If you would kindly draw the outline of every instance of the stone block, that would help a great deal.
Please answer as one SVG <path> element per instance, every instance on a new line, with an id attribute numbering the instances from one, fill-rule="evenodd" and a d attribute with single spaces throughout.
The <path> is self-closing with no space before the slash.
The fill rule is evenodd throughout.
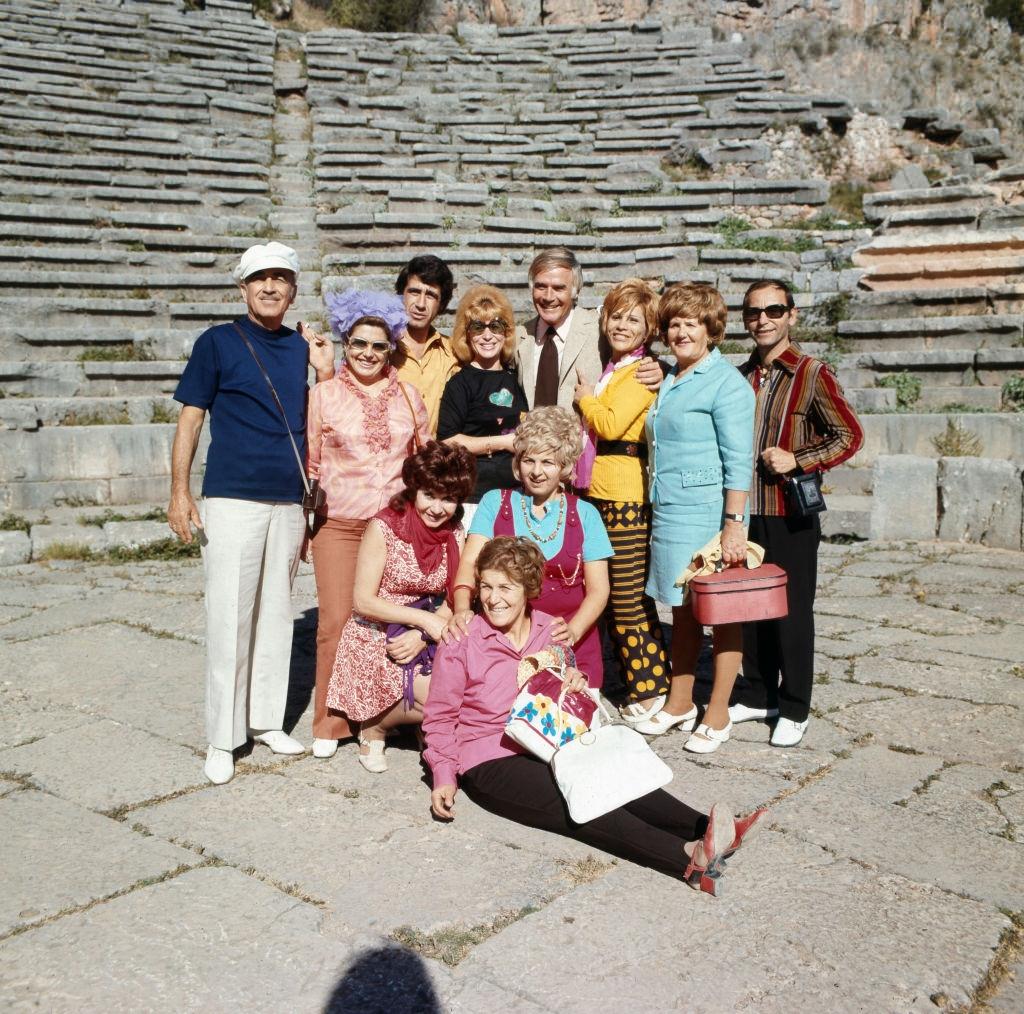
<path id="1" fill-rule="evenodd" d="M 173 537 L 166 523 L 157 521 L 126 521 L 124 522 L 108 522 L 102 527 L 107 539 L 108 547 L 122 547 L 132 549 L 150 545 Z"/>
<path id="2" fill-rule="evenodd" d="M 1021 549 L 1022 500 L 1021 471 L 1019 466 L 1010 462 L 978 457 L 945 457 L 940 459 L 938 476 L 941 518 L 939 528 L 939 539 L 951 542 L 975 542 L 992 548 Z"/>
<path id="3" fill-rule="evenodd" d="M 28 534 L 23 531 L 0 531 L 0 566 L 9 566 L 27 563 L 31 557 L 32 542 Z"/>
<path id="4" fill-rule="evenodd" d="M 73 547 L 90 552 L 101 552 L 106 549 L 107 541 L 106 536 L 102 529 L 94 526 L 76 525 L 33 525 L 31 530 L 32 558 L 37 560 L 43 558 L 58 547 Z"/>
<path id="5" fill-rule="evenodd" d="M 930 182 L 921 168 L 914 163 L 910 163 L 897 171 L 892 177 L 890 186 L 892 191 L 903 190 L 924 190 L 930 186 Z"/>
<path id="6" fill-rule="evenodd" d="M 129 830 L 128 826 L 98 815 L 69 802 L 34 790 L 6 796 L 0 803 L 0 816 L 5 828 L 5 861 L 0 866 L 0 933 L 53 916 L 69 907 L 81 905 L 110 895 L 146 878 L 158 877 L 184 865 L 191 866 L 202 862 L 196 855 L 153 837 L 146 837 Z"/>
<path id="7" fill-rule="evenodd" d="M 297 883 L 306 894 L 326 900 L 334 917 L 359 930 L 386 931 L 404 923 L 425 927 L 442 922 L 481 922 L 500 909 L 537 905 L 551 887 L 558 870 L 554 859 L 477 835 L 463 823 L 441 824 L 429 818 L 429 797 L 424 786 L 417 785 L 420 798 L 415 817 L 398 812 L 389 804 L 363 799 L 358 786 L 353 793 L 337 793 L 304 785 L 291 778 L 267 774 L 239 777 L 214 792 L 196 792 L 136 812 L 135 819 L 161 837 L 180 836 L 241 867 L 253 866 L 280 883 Z M 349 784 L 374 783 L 379 777 L 352 773 Z M 323 856 L 339 850 L 345 861 L 324 863 Z M 579 848 L 570 841 L 561 854 Z M 430 891 L 415 889 L 428 880 Z"/>
<path id="8" fill-rule="evenodd" d="M 875 460 L 871 521 L 871 538 L 882 540 L 930 540 L 936 538 L 938 495 L 937 477 L 939 464 L 933 459 L 910 455 L 881 455 Z"/>
<path id="9" fill-rule="evenodd" d="M 988 964 L 995 936 L 1009 921 L 989 906 L 899 877 L 883 876 L 785 834 L 765 833 L 748 854 L 730 864 L 725 896 L 712 906 L 683 893 L 682 886 L 663 879 L 652 892 L 649 873 L 624 864 L 596 882 L 584 886 L 479 946 L 453 973 L 456 983 L 492 983 L 527 1001 L 550 1008 L 550 994 L 536 946 L 539 939 L 555 952 L 575 956 L 559 970 L 560 989 L 572 997 L 571 1009 L 611 1012 L 636 1003 L 637 983 L 642 980 L 643 1010 L 761 1011 L 887 1009 L 924 1010 L 922 999 L 940 991 L 963 1003 Z M 648 932 L 651 925 L 675 921 L 684 910 L 689 934 L 703 942 L 701 961 L 679 961 L 678 941 Z M 757 888 L 778 876 L 786 880 L 786 906 L 765 906 Z M 776 954 L 799 952 L 800 969 L 779 974 Z M 608 955 L 607 940 L 617 940 L 615 956 Z M 887 956 L 900 953 L 898 968 Z M 644 896 L 643 906 L 636 905 L 636 891 Z"/>
<path id="10" fill-rule="evenodd" d="M 0 960 L 0 993 L 11 1008 L 34 1004 L 40 996 L 48 997 L 46 1007 L 53 1012 L 93 1011 L 277 1009 L 304 1012 L 335 1010 L 330 997 L 343 979 L 344 968 L 352 954 L 349 943 L 325 939 L 318 930 L 321 917 L 318 908 L 231 868 L 207 868 L 190 871 L 159 884 L 137 890 L 89 911 L 76 913 L 7 942 Z M 412 1009 L 397 1003 L 395 1010 Z"/>

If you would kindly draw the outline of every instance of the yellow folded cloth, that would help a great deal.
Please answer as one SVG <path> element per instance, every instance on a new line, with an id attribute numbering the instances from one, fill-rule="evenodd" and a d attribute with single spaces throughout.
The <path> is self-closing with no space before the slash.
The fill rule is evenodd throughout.
<path id="1" fill-rule="evenodd" d="M 676 587 L 685 588 L 684 601 L 689 591 L 689 583 L 694 577 L 713 573 L 721 568 L 722 557 L 721 532 L 713 537 L 708 543 L 694 554 L 689 564 L 675 584 Z M 748 569 L 756 569 L 763 563 L 765 552 L 758 544 L 748 541 L 745 564 Z"/>

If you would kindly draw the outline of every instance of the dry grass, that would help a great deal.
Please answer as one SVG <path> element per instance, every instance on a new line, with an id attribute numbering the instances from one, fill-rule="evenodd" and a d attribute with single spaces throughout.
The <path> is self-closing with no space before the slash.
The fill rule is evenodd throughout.
<path id="1" fill-rule="evenodd" d="M 598 880 L 617 864 L 613 861 L 601 859 L 592 854 L 577 860 L 568 860 L 560 859 L 556 861 L 561 873 L 570 883 L 574 888 Z"/>
<path id="2" fill-rule="evenodd" d="M 408 925 L 399 927 L 390 934 L 393 940 L 426 958 L 438 960 L 452 968 L 460 963 L 474 947 L 509 926 L 537 910 L 533 905 L 519 909 L 502 911 L 490 922 L 473 926 L 455 925 L 430 933 L 424 933 Z"/>

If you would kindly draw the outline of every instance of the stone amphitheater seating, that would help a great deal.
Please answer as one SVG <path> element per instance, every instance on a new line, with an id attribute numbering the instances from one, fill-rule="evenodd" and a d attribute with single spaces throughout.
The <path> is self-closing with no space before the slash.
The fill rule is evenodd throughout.
<path id="1" fill-rule="evenodd" d="M 989 152 L 971 177 L 923 190 L 878 192 L 863 201 L 868 228 L 793 228 L 828 206 L 829 186 L 823 179 L 769 179 L 764 132 L 779 123 L 842 130 L 854 112 L 841 96 L 790 94 L 783 73 L 752 66 L 743 46 L 713 41 L 707 30 L 667 31 L 655 21 L 515 29 L 460 25 L 458 36 L 368 35 L 331 29 L 298 36 L 252 19 L 246 3 L 208 0 L 204 12 L 185 12 L 177 2 L 0 2 L 0 77 L 9 94 L 0 185 L 3 328 L 0 337 L 3 507 L 33 507 L 61 500 L 165 499 L 170 435 L 169 397 L 197 332 L 236 309 L 226 275 L 241 249 L 269 234 L 297 246 L 304 266 L 298 317 L 323 319 L 318 289 L 392 285 L 397 270 L 416 252 L 437 252 L 450 262 L 462 287 L 484 279 L 506 287 L 518 313 L 530 312 L 525 273 L 536 247 L 565 242 L 581 253 L 589 280 L 581 301 L 596 307 L 609 287 L 630 274 L 662 283 L 691 278 L 717 284 L 734 310 L 748 282 L 770 275 L 792 279 L 806 321 L 849 296 L 832 350 L 841 379 L 862 411 L 894 409 L 896 391 L 877 382 L 906 371 L 922 379 L 920 413 L 867 415 L 868 444 L 851 467 L 832 474 L 834 529 L 866 534 L 871 462 L 889 450 L 925 447 L 945 423 L 944 406 L 998 409 L 1000 385 L 1023 367 L 1024 220 L 1006 194 L 1024 175 Z M 965 425 L 986 430 L 986 453 L 1021 455 L 1019 418 L 970 415 Z M 737 215 L 752 225 L 735 243 Z M 733 313 L 728 338 L 745 337 Z M 723 171 L 704 172 L 686 152 Z M 978 131 L 981 154 L 994 140 Z"/>

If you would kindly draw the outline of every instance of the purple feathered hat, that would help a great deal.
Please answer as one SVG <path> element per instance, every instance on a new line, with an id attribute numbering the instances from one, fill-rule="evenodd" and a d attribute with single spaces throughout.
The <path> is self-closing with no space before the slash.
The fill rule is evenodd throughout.
<path id="1" fill-rule="evenodd" d="M 333 332 L 340 338 L 346 339 L 354 322 L 364 316 L 375 316 L 384 320 L 388 326 L 391 345 L 394 349 L 399 338 L 409 322 L 401 298 L 394 294 L 353 288 L 341 292 L 325 294 L 329 323 Z"/>

